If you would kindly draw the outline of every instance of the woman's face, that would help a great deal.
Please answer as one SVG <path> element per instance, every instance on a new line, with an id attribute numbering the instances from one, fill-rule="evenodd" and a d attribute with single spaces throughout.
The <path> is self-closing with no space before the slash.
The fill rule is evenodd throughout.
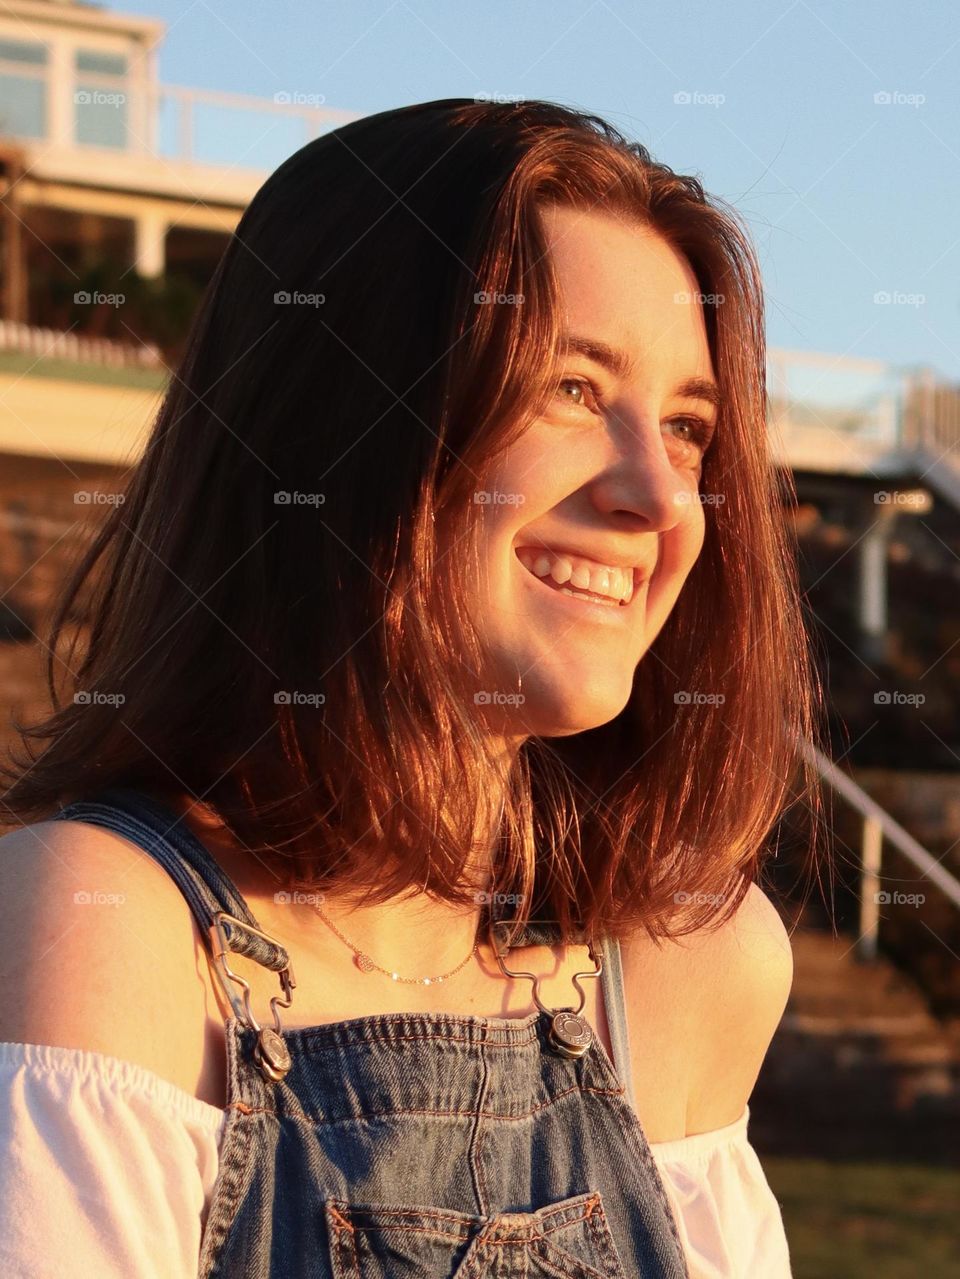
<path id="1" fill-rule="evenodd" d="M 713 373 L 696 278 L 686 261 L 654 232 L 608 215 L 549 206 L 542 213 L 560 287 L 566 346 L 562 384 L 548 409 L 497 459 L 484 510 L 483 579 L 475 601 L 475 619 L 495 656 L 496 687 L 481 690 L 478 709 L 487 721 L 520 736 L 556 736 L 576 733 L 611 721 L 628 703 L 635 669 L 666 620 L 701 549 L 704 537 L 704 509 L 698 495 L 702 461 L 718 412 L 709 395 Z M 519 675 L 522 679 L 522 705 L 515 702 Z"/>

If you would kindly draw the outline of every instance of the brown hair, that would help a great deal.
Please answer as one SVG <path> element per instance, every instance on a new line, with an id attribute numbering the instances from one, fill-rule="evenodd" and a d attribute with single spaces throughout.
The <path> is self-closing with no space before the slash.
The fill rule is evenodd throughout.
<path id="1" fill-rule="evenodd" d="M 766 440 L 762 285 L 753 251 L 736 215 L 598 118 L 538 100 L 497 105 L 458 98 L 408 107 L 357 120 L 304 146 L 271 175 L 246 209 L 209 285 L 139 465 L 63 594 L 52 627 L 47 675 L 54 713 L 21 734 L 49 743 L 6 770 L 8 810 L 32 818 L 113 784 L 189 794 L 212 806 L 236 840 L 261 854 L 284 855 L 319 888 L 362 889 L 375 902 L 415 887 L 452 902 L 476 900 L 463 869 L 495 831 L 505 770 L 492 753 L 473 704 L 487 657 L 459 597 L 485 508 L 473 500 L 496 452 L 541 411 L 559 373 L 557 285 L 537 209 L 545 203 L 600 209 L 655 230 L 688 260 L 703 292 L 724 299 L 703 311 L 723 407 L 701 485 L 725 500 L 705 506 L 706 542 L 672 612 L 637 669 L 630 703 L 611 723 L 562 739 L 527 739 L 506 778 L 508 798 L 491 891 L 519 894 L 518 912 L 624 935 L 639 924 L 655 935 L 679 935 L 728 916 L 757 876 L 766 839 L 795 783 L 802 801 L 817 805 L 816 780 L 795 747 L 818 730 L 818 687 L 803 626 L 794 557 L 781 510 L 793 487 L 772 468 Z M 82 592 L 89 594 L 90 638 L 69 687 L 125 699 L 57 702 L 54 652 Z M 524 294 L 523 306 L 474 305 L 478 291 Z M 691 689 L 715 696 L 676 701 Z"/>

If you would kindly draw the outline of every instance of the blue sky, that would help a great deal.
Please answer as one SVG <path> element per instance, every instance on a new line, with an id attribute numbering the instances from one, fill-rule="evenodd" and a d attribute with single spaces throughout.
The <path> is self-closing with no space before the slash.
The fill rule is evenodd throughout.
<path id="1" fill-rule="evenodd" d="M 162 81 L 271 97 L 279 91 L 322 95 L 327 105 L 365 114 L 417 101 L 484 93 L 556 100 L 604 115 L 677 171 L 698 174 L 708 191 L 736 205 L 757 245 L 766 284 L 768 340 L 772 346 L 927 365 L 960 379 L 960 8 L 926 0 L 911 5 L 884 0 L 818 3 L 807 0 L 742 0 L 735 7 L 702 0 L 655 6 L 619 0 L 273 0 L 148 0 L 105 7 L 163 19 L 170 27 L 159 58 Z M 274 134 L 255 159 L 274 168 L 294 146 Z"/>

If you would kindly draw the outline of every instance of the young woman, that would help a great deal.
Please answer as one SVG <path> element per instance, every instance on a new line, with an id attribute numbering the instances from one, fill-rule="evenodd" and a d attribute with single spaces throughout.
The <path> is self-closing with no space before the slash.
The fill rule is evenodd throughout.
<path id="1" fill-rule="evenodd" d="M 816 729 L 814 687 L 765 425 L 762 290 L 752 248 L 735 215 L 600 120 L 549 103 L 445 100 L 357 120 L 303 147 L 267 180 L 242 218 L 209 288 L 141 461 L 63 598 L 49 652 L 54 715 L 23 733 L 38 742 L 9 771 L 0 874 L 0 1246 L 6 1274 L 388 1277 L 789 1275 L 779 1208 L 747 1138 L 748 1098 L 790 991 L 791 948 L 777 913 L 757 884 L 766 839 L 791 787 L 815 795 L 795 745 Z M 90 620 L 83 651 L 60 641 L 78 614 Z"/>

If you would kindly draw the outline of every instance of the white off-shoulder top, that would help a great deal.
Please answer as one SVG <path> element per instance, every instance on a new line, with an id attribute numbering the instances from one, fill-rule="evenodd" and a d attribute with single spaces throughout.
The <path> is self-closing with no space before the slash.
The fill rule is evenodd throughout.
<path id="1" fill-rule="evenodd" d="M 0 1043 L 0 1273 L 7 1279 L 62 1279 L 63 1275 L 95 1276 L 99 1279 L 195 1279 L 202 1229 L 217 1171 L 224 1113 L 139 1065 L 96 1052 L 44 1045 Z M 738 1120 L 720 1129 L 650 1145 L 678 1224 L 692 1279 L 789 1279 L 791 1272 L 780 1208 L 747 1137 L 749 1107 Z"/>

